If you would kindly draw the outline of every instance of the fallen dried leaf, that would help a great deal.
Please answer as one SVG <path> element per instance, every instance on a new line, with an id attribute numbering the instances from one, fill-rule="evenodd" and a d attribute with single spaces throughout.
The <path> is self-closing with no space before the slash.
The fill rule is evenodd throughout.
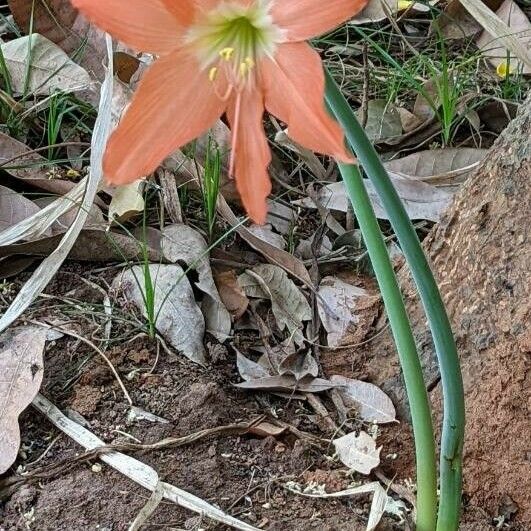
<path id="1" fill-rule="evenodd" d="M 35 34 L 17 38 L 0 45 L 9 71 L 13 92 L 20 94 L 28 93 L 40 95 L 48 95 L 56 90 L 64 92 L 73 92 L 86 89 L 93 84 L 91 77 L 83 68 L 72 61 L 64 51 L 51 41 L 39 34 Z M 30 65 L 28 71 L 28 61 Z"/>
<path id="2" fill-rule="evenodd" d="M 205 295 L 202 306 L 206 321 L 207 331 L 211 333 L 221 342 L 225 341 L 229 336 L 232 324 L 230 315 L 221 300 L 213 278 L 209 260 L 209 251 L 205 240 L 195 229 L 183 224 L 167 225 L 162 232 L 162 250 L 165 257 L 172 263 L 183 262 L 191 269 L 197 271 L 199 279 L 195 284 Z"/>
<path id="3" fill-rule="evenodd" d="M 21 194 L 10 189 L 4 186 L 0 185 L 0 231 L 4 230 L 36 213 L 36 212 L 40 211 L 40 207 L 35 203 Z M 47 234 L 51 234 L 50 230 Z"/>
<path id="4" fill-rule="evenodd" d="M 366 290 L 347 283 L 335 277 L 328 276 L 322 279 L 319 288 L 317 301 L 319 316 L 327 333 L 327 341 L 329 346 L 336 346 L 354 341 L 354 337 L 358 340 L 362 340 L 356 329 L 360 321 L 359 312 L 373 306 L 379 299 L 368 294 Z M 376 308 L 373 313 L 373 320 L 376 316 Z M 361 335 L 366 335 L 366 329 Z"/>
<path id="5" fill-rule="evenodd" d="M 0 337 L 0 464 L 0 474 L 4 473 L 16 459 L 20 444 L 20 431 L 18 423 L 18 418 L 20 414 L 31 402 L 38 392 L 43 378 L 43 353 L 47 335 L 46 330 L 36 327 L 16 328 Z"/>
<path id="6" fill-rule="evenodd" d="M 214 280 L 218 290 L 221 300 L 234 319 L 235 320 L 239 319 L 245 312 L 249 304 L 249 300 L 240 286 L 236 275 L 233 270 L 230 270 L 214 274 Z"/>
<path id="7" fill-rule="evenodd" d="M 149 268 L 154 290 L 154 305 L 155 325 L 158 331 L 174 347 L 195 363 L 205 365 L 206 357 L 203 342 L 205 327 L 203 316 L 195 300 L 192 288 L 182 268 L 176 264 L 166 265 L 151 264 Z M 118 275 L 113 282 L 113 288 L 118 292 L 123 294 L 127 301 L 133 302 L 141 311 L 144 317 L 148 316 L 144 293 L 145 280 L 143 267 L 135 266 Z"/>
<path id="8" fill-rule="evenodd" d="M 270 299 L 272 306 L 272 310 L 278 326 L 281 331 L 287 329 L 296 343 L 301 343 L 305 340 L 302 333 L 303 322 L 312 319 L 311 308 L 305 297 L 283 269 L 277 266 L 268 264 L 261 264 L 239 276 L 238 281 L 248 297 Z"/>
<path id="9" fill-rule="evenodd" d="M 377 449 L 375 441 L 372 437 L 365 432 L 361 431 L 358 436 L 353 432 L 334 440 L 333 443 L 337 454 L 340 460 L 350 469 L 363 474 L 369 474 L 371 470 L 379 465 L 381 447 Z"/>
<path id="10" fill-rule="evenodd" d="M 334 375 L 329 380 L 338 385 L 338 391 L 347 407 L 356 409 L 359 416 L 362 420 L 379 424 L 393 422 L 396 420 L 396 410 L 391 400 L 380 388 L 373 384 L 336 375 Z"/>

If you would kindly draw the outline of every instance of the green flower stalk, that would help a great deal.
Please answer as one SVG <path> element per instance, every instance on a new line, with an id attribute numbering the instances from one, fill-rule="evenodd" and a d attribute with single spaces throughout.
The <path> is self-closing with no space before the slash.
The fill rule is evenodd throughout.
<path id="1" fill-rule="evenodd" d="M 383 204 L 409 266 L 427 316 L 439 363 L 443 393 L 443 403 L 444 411 L 440 459 L 440 499 L 436 531 L 452 531 L 458 529 L 461 504 L 462 474 L 462 453 L 465 424 L 464 391 L 458 355 L 450 323 L 437 285 L 417 235 L 401 201 L 387 173 L 376 152 L 356 118 L 348 103 L 330 74 L 326 71 L 326 98 L 330 109 L 344 128 L 347 138 L 361 165 L 372 182 Z"/>

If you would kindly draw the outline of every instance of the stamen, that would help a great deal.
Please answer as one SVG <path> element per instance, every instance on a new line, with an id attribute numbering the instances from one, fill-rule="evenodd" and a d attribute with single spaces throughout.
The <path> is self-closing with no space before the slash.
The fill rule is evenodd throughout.
<path id="1" fill-rule="evenodd" d="M 216 67 L 212 67 L 209 72 L 209 78 L 210 82 L 214 82 L 216 80 L 218 72 L 218 68 Z"/>
<path id="2" fill-rule="evenodd" d="M 222 49 L 219 53 L 219 55 L 223 60 L 227 61 L 227 62 L 231 60 L 234 54 L 235 49 L 231 47 L 227 47 Z"/>

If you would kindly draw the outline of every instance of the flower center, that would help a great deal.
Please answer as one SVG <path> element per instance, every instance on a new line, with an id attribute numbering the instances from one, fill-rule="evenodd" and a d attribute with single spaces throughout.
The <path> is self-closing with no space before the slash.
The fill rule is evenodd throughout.
<path id="1" fill-rule="evenodd" d="M 281 30 L 274 24 L 270 15 L 267 0 L 256 0 L 248 5 L 233 2 L 223 3 L 204 15 L 193 25 L 188 34 L 188 40 L 196 50 L 202 67 L 209 70 L 209 79 L 214 83 L 221 69 L 225 71 L 230 86 L 239 89 L 254 81 L 255 66 L 260 59 L 265 56 L 272 56 L 281 37 Z"/>

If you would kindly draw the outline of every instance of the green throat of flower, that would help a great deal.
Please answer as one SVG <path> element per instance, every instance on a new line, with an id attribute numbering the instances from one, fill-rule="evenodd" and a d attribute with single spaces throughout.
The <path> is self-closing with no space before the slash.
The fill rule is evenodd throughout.
<path id="1" fill-rule="evenodd" d="M 265 56 L 272 56 L 281 37 L 281 31 L 273 23 L 267 7 L 258 1 L 249 7 L 238 4 L 223 3 L 215 9 L 203 16 L 191 29 L 188 36 L 189 41 L 197 52 L 202 68 L 208 69 L 210 82 L 215 82 L 222 70 L 226 76 L 230 86 L 240 89 L 254 81 L 255 66 L 259 60 Z"/>

